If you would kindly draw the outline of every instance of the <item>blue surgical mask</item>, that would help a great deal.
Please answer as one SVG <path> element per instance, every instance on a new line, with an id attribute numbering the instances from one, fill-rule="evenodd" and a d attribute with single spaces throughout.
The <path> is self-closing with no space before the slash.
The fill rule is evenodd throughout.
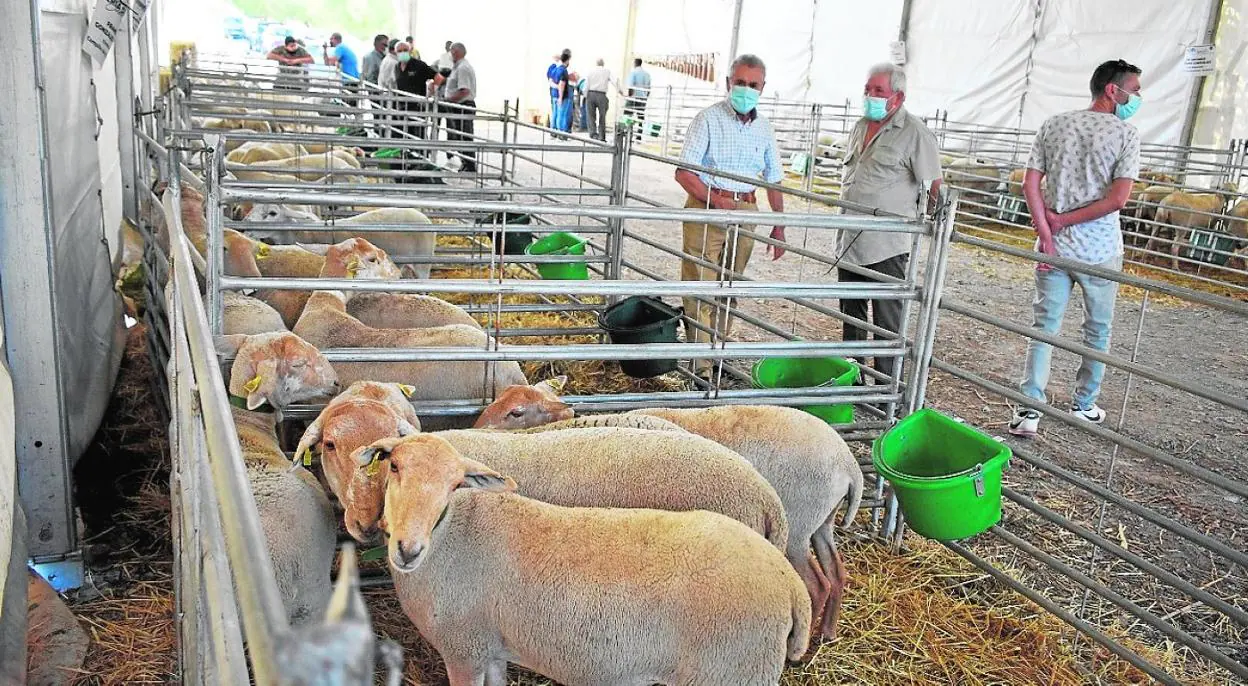
<path id="1" fill-rule="evenodd" d="M 1128 99 L 1126 103 L 1122 104 L 1115 103 L 1115 114 L 1121 120 L 1126 120 L 1133 116 L 1138 110 L 1141 104 L 1142 99 L 1140 95 L 1133 93 L 1128 93 Z"/>
<path id="2" fill-rule="evenodd" d="M 864 96 L 863 103 L 864 116 L 869 120 L 874 121 L 882 121 L 887 115 L 887 98 L 868 96 Z"/>
<path id="3" fill-rule="evenodd" d="M 747 114 L 756 108 L 761 95 L 760 91 L 751 88 L 747 86 L 736 85 L 731 88 L 729 97 L 730 103 L 735 111 L 740 114 Z"/>

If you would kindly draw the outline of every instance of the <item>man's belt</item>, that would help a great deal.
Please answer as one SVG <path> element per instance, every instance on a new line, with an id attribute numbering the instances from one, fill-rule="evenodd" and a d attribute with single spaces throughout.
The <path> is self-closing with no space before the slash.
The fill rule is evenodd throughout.
<path id="1" fill-rule="evenodd" d="M 731 199 L 739 202 L 756 203 L 756 196 L 754 191 L 742 192 L 735 192 L 713 187 L 709 187 L 710 193 L 716 196 Z"/>

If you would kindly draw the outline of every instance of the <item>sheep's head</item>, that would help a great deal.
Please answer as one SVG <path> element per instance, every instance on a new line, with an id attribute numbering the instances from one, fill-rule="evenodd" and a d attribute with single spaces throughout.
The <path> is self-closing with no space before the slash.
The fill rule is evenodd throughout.
<path id="1" fill-rule="evenodd" d="M 262 275 L 258 266 L 258 261 L 268 259 L 270 252 L 270 247 L 266 244 L 252 239 L 236 231 L 229 229 L 225 229 L 223 242 L 224 252 L 224 261 L 223 268 L 226 274 L 233 276 L 258 277 Z"/>
<path id="2" fill-rule="evenodd" d="M 333 492 L 346 507 L 351 497 L 348 486 L 356 470 L 350 455 L 358 449 L 385 438 L 401 438 L 419 433 L 419 426 L 412 424 L 399 412 L 385 402 L 363 397 L 348 397 L 350 390 L 329 404 L 305 432 L 296 450 L 296 463 L 319 446 L 322 468 Z M 352 536 L 362 542 L 368 542 L 376 533 L 371 526 L 359 528 L 349 516 L 346 520 L 348 529 Z"/>
<path id="3" fill-rule="evenodd" d="M 531 386 L 515 385 L 506 388 L 495 401 L 484 409 L 473 427 L 509 430 L 527 429 L 573 418 L 575 414 L 571 407 L 558 398 L 567 380 L 567 376 L 560 376 Z"/>
<path id="4" fill-rule="evenodd" d="M 229 384 L 229 392 L 235 396 L 245 398 L 247 409 L 254 410 L 267 403 L 278 411 L 292 404 L 331 394 L 337 391 L 339 386 L 336 373 L 324 355 L 312 345 L 290 332 L 272 332 L 252 336 L 232 335 L 222 337 L 218 345 L 219 353 L 235 353 Z"/>
<path id="5" fill-rule="evenodd" d="M 495 491 L 515 491 L 515 482 L 484 465 L 463 456 L 445 439 L 431 434 L 422 434 L 404 439 L 387 439 L 357 450 L 355 456 L 362 471 L 372 470 L 384 480 L 384 516 L 380 524 L 388 537 L 388 554 L 391 567 L 395 572 L 408 573 L 415 571 L 424 559 L 435 530 L 445 516 L 455 490 L 463 488 L 478 488 Z"/>
<path id="6" fill-rule="evenodd" d="M 320 276 L 324 278 L 341 278 L 395 280 L 400 277 L 400 271 L 385 251 L 362 238 L 351 238 L 331 246 L 327 249 L 325 263 Z"/>
<path id="7" fill-rule="evenodd" d="M 245 221 L 255 223 L 291 223 L 302 222 L 321 223 L 321 218 L 314 214 L 284 205 L 268 203 L 260 203 L 252 206 L 245 216 Z"/>

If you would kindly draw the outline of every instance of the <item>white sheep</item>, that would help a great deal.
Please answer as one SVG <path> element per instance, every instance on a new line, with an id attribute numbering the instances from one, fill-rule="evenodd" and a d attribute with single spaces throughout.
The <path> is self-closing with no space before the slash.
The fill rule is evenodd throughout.
<path id="1" fill-rule="evenodd" d="M 308 471 L 292 472 L 276 435 L 277 413 L 290 404 L 332 393 L 338 386 L 332 367 L 315 348 L 287 332 L 246 336 L 224 336 L 218 344 L 220 352 L 236 354 L 230 376 L 229 391 L 244 407 L 231 407 L 248 476 L 277 583 L 290 624 L 298 626 L 323 615 L 331 592 L 330 574 L 336 543 L 336 528 L 332 506 L 318 482 Z"/>
<path id="2" fill-rule="evenodd" d="M 823 615 L 821 634 L 829 640 L 833 639 L 848 573 L 836 548 L 834 536 L 835 516 L 843 503 L 847 509 L 843 521 L 847 527 L 855 518 L 862 496 L 863 474 L 848 446 L 835 430 L 813 415 L 791 408 L 772 406 L 727 406 L 693 409 L 643 409 L 620 415 L 600 415 L 569 420 L 573 411 L 556 396 L 562 384 L 561 378 L 532 386 L 507 388 L 481 415 L 473 427 L 512 430 L 534 430 L 572 427 L 581 422 L 594 426 L 631 425 L 640 417 L 656 418 L 730 448 L 750 463 L 775 489 L 783 504 L 790 531 L 786 555 L 809 590 L 814 616 Z M 817 558 L 811 558 L 812 545 Z"/>
<path id="3" fill-rule="evenodd" d="M 564 508 L 514 495 L 510 479 L 460 454 L 447 441 L 435 435 L 418 435 L 393 448 L 383 468 L 392 473 L 384 498 L 389 561 L 401 605 L 421 633 L 441 654 L 451 686 L 505 685 L 507 663 L 516 663 L 568 685 L 764 686 L 778 683 L 786 658 L 800 660 L 806 649 L 810 618 L 803 585 L 779 553 L 742 524 L 710 512 Z"/>
<path id="4" fill-rule="evenodd" d="M 283 321 L 280 313 L 262 300 L 226 290 L 223 294 L 223 333 L 228 334 L 238 334 L 251 335 L 263 333 L 286 331 L 287 327 Z"/>
<path id="5" fill-rule="evenodd" d="M 459 324 L 424 328 L 382 329 L 367 326 L 348 313 L 346 299 L 342 292 L 314 291 L 292 331 L 322 350 L 341 348 L 388 348 L 467 347 L 485 349 L 491 340 L 481 329 Z M 340 362 L 335 365 L 340 378 L 347 384 L 363 380 L 404 383 L 415 387 L 415 399 L 434 400 L 492 397 L 511 384 L 528 384 L 517 362 L 429 361 L 413 362 Z"/>
<path id="6" fill-rule="evenodd" d="M 272 243 L 318 242 L 336 242 L 346 238 L 361 235 L 396 257 L 432 257 L 436 246 L 436 233 L 395 231 L 371 232 L 364 234 L 346 229 L 329 232 L 313 231 L 265 231 L 258 228 L 247 231 L 252 237 Z M 406 208 L 378 208 L 343 219 L 333 219 L 332 225 L 349 227 L 354 224 L 430 225 L 429 219 L 418 210 Z M 246 221 L 258 223 L 302 223 L 331 224 L 314 215 L 281 205 L 256 204 L 246 217 Z M 432 264 L 427 263 L 409 266 L 417 278 L 429 280 Z"/>
<path id="7" fill-rule="evenodd" d="M 473 430 L 444 431 L 435 433 L 464 455 L 515 477 L 522 495 L 560 506 L 651 508 L 675 511 L 708 510 L 739 520 L 783 551 L 789 534 L 782 504 L 776 492 L 741 455 L 707 439 L 684 432 L 609 427 L 565 430 L 528 434 Z M 392 436 L 375 441 L 370 448 L 359 448 L 350 455 L 355 467 L 343 503 L 348 531 L 359 540 L 367 540 L 380 516 L 385 477 L 371 462 L 377 451 L 405 439 Z"/>

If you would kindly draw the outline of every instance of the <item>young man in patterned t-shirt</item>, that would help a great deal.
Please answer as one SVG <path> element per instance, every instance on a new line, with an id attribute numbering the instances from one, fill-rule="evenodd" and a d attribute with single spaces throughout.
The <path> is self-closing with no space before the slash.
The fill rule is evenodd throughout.
<path id="1" fill-rule="evenodd" d="M 1055 115 L 1042 124 L 1034 142 L 1022 187 L 1036 229 L 1038 251 L 1112 270 L 1121 270 L 1123 249 L 1119 218 L 1139 171 L 1140 139 L 1135 127 L 1124 122 L 1140 108 L 1140 68 L 1118 59 L 1097 66 L 1090 83 L 1093 100 L 1089 108 Z M 1074 284 L 1079 284 L 1084 299 L 1083 344 L 1100 352 L 1108 350 L 1117 289 L 1117 282 L 1040 263 L 1035 273 L 1036 295 L 1033 305 L 1033 327 L 1051 335 L 1058 333 Z M 1107 415 L 1096 403 L 1104 373 L 1104 363 L 1084 357 L 1078 370 L 1071 412 L 1089 422 L 1101 424 Z M 1049 378 L 1052 347 L 1035 339 L 1030 341 L 1020 392 L 1039 401 L 1047 402 L 1045 391 Z M 1010 423 L 1009 432 L 1023 437 L 1036 435 L 1040 414 L 1031 408 L 1019 407 Z"/>

